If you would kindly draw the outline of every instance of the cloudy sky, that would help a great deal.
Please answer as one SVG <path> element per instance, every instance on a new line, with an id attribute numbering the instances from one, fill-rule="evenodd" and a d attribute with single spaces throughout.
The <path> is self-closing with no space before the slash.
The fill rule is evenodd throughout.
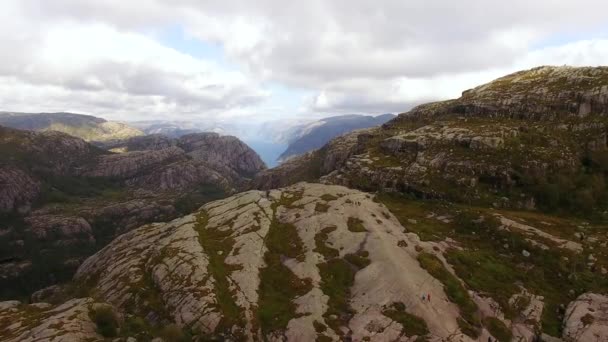
<path id="1" fill-rule="evenodd" d="M 177 120 L 262 120 L 299 117 L 315 117 L 345 113 L 377 114 L 388 112 L 402 112 L 421 102 L 460 96 L 461 91 L 515 70 L 546 64 L 608 65 L 608 0 L 514 0 L 508 1 L 454 0 L 309 0 L 305 1 L 249 0 L 1 0 L 0 5 L 0 110 L 19 111 L 69 111 L 93 114 L 113 119 L 130 120 L 159 118 Z"/>

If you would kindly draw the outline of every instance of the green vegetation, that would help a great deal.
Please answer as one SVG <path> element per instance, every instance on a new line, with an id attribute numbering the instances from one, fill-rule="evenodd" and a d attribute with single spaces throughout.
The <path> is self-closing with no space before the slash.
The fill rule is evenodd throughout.
<path id="1" fill-rule="evenodd" d="M 406 229 L 417 234 L 424 241 L 439 241 L 450 235 L 452 229 L 451 226 L 435 219 L 428 217 L 431 212 L 440 214 L 447 211 L 449 205 L 426 201 L 414 200 L 405 196 L 397 194 L 392 194 L 382 193 L 376 196 L 376 200 L 386 206 Z"/>
<path id="2" fill-rule="evenodd" d="M 363 224 L 363 221 L 357 218 L 351 217 L 349 217 L 347 222 L 348 230 L 352 232 L 367 232 L 367 230 Z"/>
<path id="3" fill-rule="evenodd" d="M 184 332 L 180 327 L 175 324 L 170 324 L 165 326 L 161 329 L 160 336 L 165 342 L 184 342 L 189 340 L 188 336 Z"/>
<path id="4" fill-rule="evenodd" d="M 320 198 L 325 201 L 327 202 L 332 201 L 337 199 L 339 198 L 330 194 L 325 194 L 320 197 Z"/>
<path id="5" fill-rule="evenodd" d="M 268 250 L 263 258 L 267 266 L 260 270 L 260 287 L 258 291 L 259 295 L 258 317 L 263 334 L 267 334 L 274 331 L 283 330 L 291 319 L 297 317 L 295 305 L 292 300 L 310 291 L 312 287 L 310 279 L 300 279 L 287 267 L 282 263 L 282 257 L 297 258 L 303 256 L 304 248 L 302 243 L 294 226 L 280 222 L 276 214 L 277 208 L 280 204 L 273 204 L 273 219 L 266 238 L 266 246 Z M 293 203 L 297 198 L 282 199 L 281 202 Z"/>
<path id="6" fill-rule="evenodd" d="M 188 214 L 193 212 L 200 208 L 205 203 L 224 198 L 227 195 L 223 189 L 212 185 L 204 185 L 199 187 L 195 190 L 180 197 L 175 201 L 174 206 L 177 212 L 180 216 Z"/>
<path id="7" fill-rule="evenodd" d="M 213 276 L 215 293 L 219 308 L 222 314 L 222 319 L 216 328 L 216 332 L 229 333 L 231 328 L 236 325 L 242 325 L 243 320 L 242 311 L 236 303 L 232 292 L 229 287 L 230 285 L 228 279 L 231 272 L 239 268 L 226 264 L 225 260 L 232 250 L 235 242 L 231 235 L 231 229 L 221 230 L 217 228 L 207 228 L 207 222 L 208 218 L 205 212 L 201 212 L 197 217 L 197 223 L 195 228 L 199 234 L 199 242 L 209 259 L 208 271 Z"/>
<path id="8" fill-rule="evenodd" d="M 484 325 L 487 329 L 492 335 L 494 337 L 500 342 L 510 342 L 512 337 L 511 330 L 500 320 L 494 317 L 486 317 L 483 321 Z"/>
<path id="9" fill-rule="evenodd" d="M 110 306 L 100 306 L 90 312 L 91 318 L 97 326 L 97 330 L 102 336 L 110 338 L 117 336 L 118 328 L 118 320 L 116 315 L 113 310 Z"/>
<path id="10" fill-rule="evenodd" d="M 315 206 L 315 211 L 320 212 L 327 212 L 329 208 L 330 207 L 326 204 L 318 202 Z"/>
<path id="11" fill-rule="evenodd" d="M 586 255 L 553 248 L 546 250 L 531 245 L 522 235 L 497 228 L 500 224 L 487 218 L 483 221 L 475 219 L 479 214 L 469 213 L 462 213 L 456 221 L 460 227 L 458 239 L 469 248 L 460 251 L 452 250 L 447 253 L 446 258 L 453 266 L 458 276 L 465 281 L 468 286 L 477 291 L 490 294 L 498 302 L 509 317 L 517 317 L 525 303 L 511 307 L 508 303 L 508 299 L 520 291 L 515 284 L 520 284 L 530 292 L 544 297 L 545 307 L 542 317 L 542 325 L 543 331 L 553 336 L 561 335 L 561 325 L 562 317 L 559 309 L 559 305 L 567 305 L 575 296 L 585 292 L 601 292 L 608 288 L 608 280 L 598 272 L 593 272 L 587 265 Z M 521 254 L 522 249 L 530 252 L 530 256 L 526 257 Z M 573 289 L 574 296 L 568 294 Z"/>
<path id="12" fill-rule="evenodd" d="M 389 308 L 385 309 L 382 313 L 386 316 L 399 323 L 402 325 L 402 333 L 409 337 L 414 336 L 423 336 L 428 335 L 429 331 L 425 321 L 419 317 L 409 313 L 405 311 L 407 309 L 403 303 L 395 303 Z"/>
<path id="13" fill-rule="evenodd" d="M 362 269 L 366 267 L 370 264 L 370 261 L 368 257 L 369 256 L 369 252 L 365 251 L 359 251 L 359 252 L 352 254 L 346 254 L 343 258 L 351 264 L 355 266 L 359 269 Z"/>
<path id="14" fill-rule="evenodd" d="M 464 333 L 474 338 L 478 337 L 479 331 L 478 329 L 481 325 L 477 305 L 473 302 L 465 288 L 461 284 L 458 279 L 451 274 L 437 257 L 431 254 L 423 252 L 419 254 L 418 259 L 421 266 L 429 272 L 432 276 L 440 281 L 444 286 L 445 291 L 449 299 L 459 307 L 462 319 L 459 324 Z"/>
<path id="15" fill-rule="evenodd" d="M 350 289 L 353 284 L 356 271 L 348 262 L 343 259 L 335 258 L 318 265 L 322 281 L 321 284 L 321 290 L 329 297 L 328 302 L 328 308 L 324 316 L 325 320 L 330 326 L 335 331 L 339 334 L 341 333 L 339 327 L 347 322 L 349 318 L 353 313 L 349 303 L 350 294 Z"/>
<path id="16" fill-rule="evenodd" d="M 315 247 L 314 252 L 320 253 L 327 259 L 335 258 L 339 256 L 339 251 L 333 248 L 327 246 L 327 239 L 329 238 L 329 234 L 338 228 L 335 226 L 328 226 L 330 227 L 323 228 L 320 232 L 315 235 Z"/>
<path id="17" fill-rule="evenodd" d="M 119 182 L 110 179 L 97 177 L 53 176 L 46 176 L 42 188 L 42 192 L 37 201 L 38 205 L 50 203 L 79 203 L 81 199 L 93 198 L 101 200 L 112 201 L 119 201 L 127 199 L 128 195 Z"/>

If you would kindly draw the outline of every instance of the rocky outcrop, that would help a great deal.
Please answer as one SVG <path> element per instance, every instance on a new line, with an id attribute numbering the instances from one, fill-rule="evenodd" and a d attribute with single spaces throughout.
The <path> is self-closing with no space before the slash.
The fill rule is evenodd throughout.
<path id="1" fill-rule="evenodd" d="M 211 184 L 229 193 L 242 188 L 244 179 L 254 175 L 265 168 L 264 164 L 256 153 L 252 149 L 235 137 L 229 136 L 221 136 L 215 133 L 198 133 L 184 136 L 179 139 L 170 139 L 160 135 L 139 137 L 134 138 L 111 148 L 123 148 L 128 152 L 102 156 L 83 173 L 87 176 L 104 177 L 124 179 L 127 185 L 132 187 L 163 191 L 172 190 L 186 190 L 197 184 Z"/>
<path id="2" fill-rule="evenodd" d="M 8 166 L 9 167 L 0 167 L 0 213 L 6 213 L 15 210 L 19 212 L 28 212 L 32 202 L 37 198 L 40 191 L 40 183 L 25 172 L 17 168 Z"/>
<path id="3" fill-rule="evenodd" d="M 422 105 L 402 114 L 379 129 L 345 135 L 304 157 L 259 174 L 252 184 L 254 188 L 265 189 L 305 180 L 317 180 L 329 184 L 337 184 L 369 191 L 398 192 L 422 198 L 434 198 L 499 207 L 534 209 L 559 205 L 557 197 L 569 197 L 568 193 L 579 192 L 580 205 L 589 207 L 591 187 L 585 190 L 574 184 L 557 180 L 572 179 L 588 172 L 591 162 L 593 172 L 601 172 L 608 147 L 605 140 L 608 135 L 608 68 L 542 67 L 509 75 L 466 92 L 458 99 Z"/>
<path id="4" fill-rule="evenodd" d="M 61 248 L 70 247 L 74 245 L 95 245 L 95 240 L 91 226 L 83 217 L 75 217 L 52 215 L 31 215 L 24 219 L 27 225 L 26 234 L 30 235 L 37 240 L 47 242 L 57 248 Z"/>
<path id="5" fill-rule="evenodd" d="M 74 299 L 58 306 L 43 303 L 29 304 L 22 304 L 17 301 L 0 302 L 0 335 L 3 341 L 12 342 L 55 341 L 67 342 L 74 341 L 103 340 L 103 336 L 99 335 L 97 331 L 97 325 L 91 320 L 90 313 L 105 304 L 96 303 L 90 297 L 81 299 Z"/>
<path id="6" fill-rule="evenodd" d="M 83 176 L 94 177 L 100 177 L 126 179 L 140 175 L 156 167 L 161 167 L 176 161 L 180 161 L 185 159 L 183 151 L 176 147 L 154 151 L 140 151 L 125 153 L 104 155 L 99 157 L 98 161 L 90 166 L 89 169 L 83 172 Z"/>
<path id="7" fill-rule="evenodd" d="M 111 225 L 114 227 L 113 234 L 120 234 L 137 227 L 150 222 L 157 222 L 166 221 L 175 217 L 176 213 L 172 200 L 166 199 L 146 198 L 144 194 L 141 199 L 135 199 L 99 206 L 89 206 L 81 209 L 79 214 L 95 225 Z"/>
<path id="8" fill-rule="evenodd" d="M 546 120 L 556 120 L 571 117 L 585 117 L 590 114 L 608 114 L 608 67 L 564 67 L 543 66 L 505 76 L 487 84 L 463 92 L 459 99 L 421 105 L 389 122 L 389 126 L 396 125 L 413 119 L 422 120 L 431 120 L 436 117 L 450 114 L 470 117 L 475 116 L 515 119 Z"/>
<path id="9" fill-rule="evenodd" d="M 181 148 L 190 156 L 195 160 L 203 161 L 212 167 L 227 167 L 242 176 L 249 177 L 266 168 L 265 164 L 257 154 L 248 146 L 237 138 L 232 136 L 223 136 L 216 133 L 196 133 L 183 136 L 178 140 L 177 144 Z"/>
<path id="10" fill-rule="evenodd" d="M 293 157 L 274 168 L 259 172 L 250 183 L 250 188 L 259 189 L 270 189 L 287 186 L 302 181 L 311 181 L 316 180 L 321 176 L 331 172 L 344 166 L 348 159 L 360 150 L 365 145 L 363 145 L 376 129 L 368 129 L 364 130 L 358 130 L 331 140 L 328 144 L 321 149 Z"/>
<path id="11" fill-rule="evenodd" d="M 342 187 L 300 183 L 292 187 L 268 192 L 251 191 L 205 205 L 198 212 L 166 224 L 154 224 L 142 227 L 123 235 L 81 265 L 74 279 L 79 282 L 95 282 L 96 294 L 122 310 L 132 309 L 144 316 L 167 316 L 178 325 L 208 336 L 259 340 L 265 337 L 312 340 L 322 335 L 332 340 L 348 337 L 358 341 L 371 338 L 382 340 L 405 338 L 401 324 L 385 314 L 395 303 L 402 310 L 425 321 L 433 341 L 451 336 L 465 342 L 471 339 L 458 332 L 458 308 L 448 300 L 440 282 L 429 281 L 430 276 L 415 260 L 421 244 L 415 234 L 408 234 L 384 206 L 373 201 L 370 195 Z M 422 284 L 435 299 L 433 306 L 420 302 L 418 293 Z M 142 299 L 157 296 L 163 308 L 151 307 Z M 333 275 L 344 271 L 344 279 L 336 284 Z M 285 281 L 282 285 L 268 282 Z"/>
<path id="12" fill-rule="evenodd" d="M 608 296 L 592 293 L 585 293 L 569 304 L 566 310 L 563 329 L 563 339 L 566 341 L 601 341 L 608 340 Z"/>

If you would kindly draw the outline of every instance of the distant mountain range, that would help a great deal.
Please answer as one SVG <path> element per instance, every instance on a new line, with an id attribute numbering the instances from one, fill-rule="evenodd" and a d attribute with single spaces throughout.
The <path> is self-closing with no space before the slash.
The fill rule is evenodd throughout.
<path id="1" fill-rule="evenodd" d="M 279 160 L 284 161 L 290 158 L 319 148 L 323 146 L 332 139 L 343 134 L 356 130 L 381 125 L 396 117 L 392 114 L 385 114 L 376 116 L 356 115 L 346 115 L 330 117 L 298 126 L 291 130 L 291 135 L 287 137 L 289 145 L 287 149 L 280 155 Z"/>
<path id="2" fill-rule="evenodd" d="M 96 142 L 103 142 L 113 140 L 124 139 L 144 135 L 143 131 L 123 123 L 106 120 L 95 116 L 78 114 L 61 112 L 57 113 L 30 113 L 8 112 L 0 112 L 0 125 L 16 129 L 44 132 L 45 131 L 59 131 L 82 139 L 86 141 Z"/>

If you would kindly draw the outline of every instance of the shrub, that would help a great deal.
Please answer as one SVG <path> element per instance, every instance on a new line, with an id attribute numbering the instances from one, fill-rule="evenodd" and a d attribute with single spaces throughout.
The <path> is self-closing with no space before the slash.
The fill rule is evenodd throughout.
<path id="1" fill-rule="evenodd" d="M 92 319 L 97 326 L 97 330 L 102 336 L 107 337 L 113 337 L 117 336 L 118 320 L 116 315 L 113 310 L 110 306 L 100 306 L 92 311 Z"/>
<path id="2" fill-rule="evenodd" d="M 186 340 L 186 336 L 180 327 L 175 324 L 169 324 L 162 329 L 160 333 L 160 336 L 164 341 L 169 342 L 178 342 Z"/>

